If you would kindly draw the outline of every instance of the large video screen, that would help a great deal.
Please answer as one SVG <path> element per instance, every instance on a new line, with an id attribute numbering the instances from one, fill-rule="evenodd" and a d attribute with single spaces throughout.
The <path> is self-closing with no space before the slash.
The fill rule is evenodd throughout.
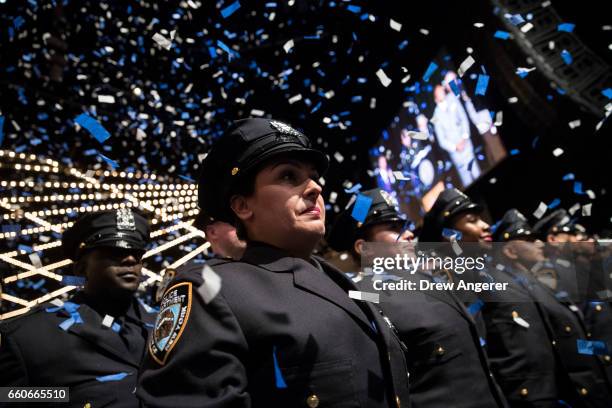
<path id="1" fill-rule="evenodd" d="M 401 110 L 387 129 L 383 131 L 380 140 L 370 153 L 378 186 L 396 197 L 402 210 L 414 221 L 420 220 L 425 212 L 432 206 L 440 191 L 449 187 L 456 187 L 463 190 L 508 155 L 499 135 L 499 126 L 503 119 L 500 113 L 496 113 L 486 95 L 489 79 L 484 69 L 472 60 L 457 61 L 441 52 L 428 68 L 426 74 L 415 82 L 408 82 L 408 96 Z"/>

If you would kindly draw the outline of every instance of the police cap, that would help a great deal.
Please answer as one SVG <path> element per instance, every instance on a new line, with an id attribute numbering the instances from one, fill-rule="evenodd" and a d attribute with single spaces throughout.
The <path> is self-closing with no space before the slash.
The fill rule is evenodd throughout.
<path id="1" fill-rule="evenodd" d="M 229 205 L 230 194 L 238 182 L 246 176 L 258 170 L 260 165 L 275 157 L 283 155 L 292 155 L 313 163 L 320 174 L 324 173 L 328 166 L 328 158 L 321 152 L 311 148 L 311 143 L 308 137 L 285 123 L 275 120 L 260 118 L 249 118 L 236 121 L 214 144 L 211 150 L 200 166 L 198 201 L 200 208 L 214 220 L 232 222 L 233 218 Z"/>
<path id="2" fill-rule="evenodd" d="M 138 250 L 144 253 L 149 239 L 150 232 L 148 220 L 137 212 L 127 208 L 88 213 L 79 218 L 73 226 L 64 231 L 62 238 L 62 249 L 65 256 L 73 260 L 77 261 L 85 249 L 100 247 L 112 247 Z"/>
<path id="3" fill-rule="evenodd" d="M 574 222 L 565 209 L 559 209 L 544 217 L 535 224 L 533 228 L 533 232 L 538 235 L 539 238 L 545 240 L 548 234 L 566 233 L 571 234 L 585 233 L 585 228 L 581 225 Z"/>
<path id="4" fill-rule="evenodd" d="M 384 190 L 377 188 L 359 193 L 372 199 L 372 202 L 363 224 L 354 219 L 351 214 L 356 203 L 354 203 L 342 213 L 340 214 L 331 231 L 327 240 L 329 245 L 336 251 L 346 251 L 353 247 L 354 243 L 367 228 L 371 226 L 383 223 L 405 223 L 406 219 L 405 215 L 399 212 L 397 200 Z"/>
<path id="5" fill-rule="evenodd" d="M 481 213 L 483 209 L 480 205 L 472 201 L 467 195 L 455 188 L 442 190 L 429 212 L 425 215 L 421 231 L 419 237 L 419 242 L 439 242 L 442 238 L 442 233 L 443 229 L 449 227 L 450 220 L 456 215 L 467 212 Z"/>
<path id="6" fill-rule="evenodd" d="M 531 228 L 525 216 L 516 209 L 509 209 L 504 215 L 501 220 L 492 227 L 494 241 L 499 242 L 504 242 L 515 239 L 530 240 L 537 239 Z"/>

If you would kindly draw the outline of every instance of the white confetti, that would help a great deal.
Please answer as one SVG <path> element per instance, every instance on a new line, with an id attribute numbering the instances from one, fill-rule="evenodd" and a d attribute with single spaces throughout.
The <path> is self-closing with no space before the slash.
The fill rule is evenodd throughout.
<path id="1" fill-rule="evenodd" d="M 292 104 L 301 100 L 302 100 L 302 95 L 300 94 L 298 94 L 293 96 L 288 100 L 289 104 Z"/>
<path id="2" fill-rule="evenodd" d="M 252 109 L 250 113 L 252 116 L 256 116 L 260 117 L 264 116 L 265 112 L 262 110 L 256 109 Z"/>
<path id="3" fill-rule="evenodd" d="M 581 207 L 579 203 L 577 203 L 573 205 L 573 206 L 568 209 L 568 212 L 570 215 L 574 215 L 580 208 Z"/>
<path id="4" fill-rule="evenodd" d="M 57 307 L 62 307 L 64 306 L 64 302 L 61 300 L 57 298 L 56 298 L 52 300 L 51 299 L 50 303 Z"/>
<path id="5" fill-rule="evenodd" d="M 519 29 L 524 33 L 527 33 L 529 31 L 534 27 L 532 23 L 529 22 L 525 24 Z"/>
<path id="6" fill-rule="evenodd" d="M 98 102 L 101 103 L 115 104 L 115 100 L 114 96 L 110 95 L 98 95 Z"/>
<path id="7" fill-rule="evenodd" d="M 491 184 L 495 184 L 497 181 L 498 180 L 494 177 L 490 179 L 489 182 Z"/>
<path id="8" fill-rule="evenodd" d="M 553 41 L 549 41 L 548 46 L 548 47 L 550 50 L 554 50 L 555 48 L 555 42 Z"/>
<path id="9" fill-rule="evenodd" d="M 340 163 L 342 163 L 344 159 L 344 158 L 340 152 L 335 152 L 334 154 L 334 158 Z"/>
<path id="10" fill-rule="evenodd" d="M 543 216 L 547 209 L 547 205 L 543 202 L 540 202 L 537 209 L 533 212 L 533 216 L 538 219 L 539 219 Z"/>
<path id="11" fill-rule="evenodd" d="M 571 266 L 571 262 L 567 260 L 561 258 L 557 258 L 555 262 L 560 265 L 567 268 Z"/>
<path id="12" fill-rule="evenodd" d="M 402 181 L 406 181 L 410 180 L 410 178 L 405 176 L 402 171 L 393 171 L 393 174 L 397 181 L 398 180 Z"/>
<path id="13" fill-rule="evenodd" d="M 461 63 L 459 67 L 458 72 L 459 77 L 463 77 L 463 76 L 467 71 L 475 62 L 474 58 L 470 55 Z"/>
<path id="14" fill-rule="evenodd" d="M 430 31 L 426 29 L 422 28 L 418 30 L 420 31 L 419 32 L 424 35 L 426 36 L 430 34 L 429 33 Z"/>
<path id="15" fill-rule="evenodd" d="M 390 27 L 394 30 L 400 32 L 402 28 L 402 24 L 392 19 L 390 19 Z"/>
<path id="16" fill-rule="evenodd" d="M 508 99 L 508 103 L 513 104 L 517 102 L 518 102 L 518 98 L 516 97 L 511 97 Z"/>
<path id="17" fill-rule="evenodd" d="M 351 298 L 357 300 L 366 301 L 374 303 L 379 303 L 379 294 L 375 293 L 366 292 L 358 291 L 354 291 L 350 290 L 348 294 L 349 298 Z"/>
<path id="18" fill-rule="evenodd" d="M 582 206 L 582 208 L 581 212 L 582 216 L 591 216 L 591 213 L 592 203 L 590 203 Z"/>
<path id="19" fill-rule="evenodd" d="M 497 127 L 498 127 L 502 126 L 503 122 L 503 111 L 500 111 L 496 113 L 494 125 Z"/>
<path id="20" fill-rule="evenodd" d="M 564 150 L 561 148 L 557 148 L 553 150 L 552 154 L 556 157 L 558 157 L 564 153 Z"/>
<path id="21" fill-rule="evenodd" d="M 407 75 L 401 79 L 401 82 L 402 84 L 408 82 L 410 80 L 411 76 L 409 73 L 408 75 Z"/>
<path id="22" fill-rule="evenodd" d="M 370 109 L 375 109 L 376 107 L 376 98 L 372 97 L 370 100 L 370 106 L 369 104 Z"/>
<path id="23" fill-rule="evenodd" d="M 580 126 L 581 124 L 581 120 L 577 119 L 578 120 L 570 121 L 568 124 L 571 129 L 574 129 Z"/>
<path id="24" fill-rule="evenodd" d="M 388 87 L 392 81 L 386 74 L 381 67 L 376 73 L 376 74 L 381 83 L 384 87 Z"/>
<path id="25" fill-rule="evenodd" d="M 484 27 L 484 24 L 480 22 L 477 22 L 473 24 L 475 26 L 473 27 L 480 28 Z"/>
<path id="26" fill-rule="evenodd" d="M 169 51 L 172 46 L 172 41 L 163 36 L 163 35 L 159 33 L 155 33 L 153 37 L 153 40 L 159 45 Z"/>
<path id="27" fill-rule="evenodd" d="M 330 194 L 329 199 L 329 203 L 334 204 L 336 203 L 336 201 L 338 194 L 334 191 L 333 190 Z"/>
<path id="28" fill-rule="evenodd" d="M 596 197 L 595 193 L 591 190 L 590 189 L 586 191 L 586 193 L 591 200 L 594 200 Z"/>
<path id="29" fill-rule="evenodd" d="M 32 252 L 34 253 L 30 253 L 28 256 L 31 262 L 31 264 L 38 268 L 42 268 L 43 265 L 39 256 L 36 252 Z"/>
<path id="30" fill-rule="evenodd" d="M 289 53 L 293 48 L 295 44 L 293 39 L 288 40 L 283 46 L 285 53 Z"/>
<path id="31" fill-rule="evenodd" d="M 514 322 L 521 326 L 525 328 L 529 328 L 530 326 L 530 324 L 525 320 L 517 314 L 514 314 L 513 317 Z"/>
<path id="32" fill-rule="evenodd" d="M 106 327 L 111 328 L 114 320 L 114 317 L 106 314 L 102 321 L 102 325 Z"/>
<path id="33" fill-rule="evenodd" d="M 210 303 L 217 295 L 220 291 L 221 287 L 221 278 L 212 268 L 205 264 L 202 271 L 202 278 L 204 281 L 198 289 L 198 293 L 202 296 L 203 299 L 206 304 Z"/>

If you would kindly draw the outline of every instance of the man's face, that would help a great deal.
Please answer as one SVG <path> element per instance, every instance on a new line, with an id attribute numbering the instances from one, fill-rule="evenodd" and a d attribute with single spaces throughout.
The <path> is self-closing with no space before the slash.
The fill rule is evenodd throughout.
<path id="1" fill-rule="evenodd" d="M 406 129 L 402 129 L 401 134 L 401 143 L 406 147 L 410 147 L 412 141 L 410 135 Z"/>
<path id="2" fill-rule="evenodd" d="M 314 246 L 325 235 L 325 207 L 321 187 L 317 182 L 319 175 L 314 165 L 294 159 L 289 158 L 276 161 L 266 166 L 256 174 L 254 193 L 249 197 L 245 197 L 248 213 L 243 220 L 248 230 L 249 238 L 258 240 L 290 251 L 299 252 L 310 246 Z"/>
<path id="3" fill-rule="evenodd" d="M 544 244 L 539 240 L 531 241 L 517 239 L 510 241 L 505 244 L 505 251 L 510 251 L 511 257 L 514 260 L 529 269 L 532 266 L 539 262 L 543 262 L 546 258 L 543 251 Z"/>
<path id="4" fill-rule="evenodd" d="M 85 288 L 87 292 L 97 293 L 135 292 L 140 284 L 142 273 L 142 266 L 141 259 L 144 251 L 131 249 L 104 247 L 99 247 L 86 252 L 78 262 L 84 262 L 83 271 L 87 279 Z"/>
<path id="5" fill-rule="evenodd" d="M 236 233 L 236 229 L 233 225 L 220 221 L 216 221 L 206 227 L 206 235 L 208 240 L 211 244 L 212 251 L 216 254 L 225 257 L 230 257 L 234 259 L 240 259 L 246 247 L 246 242 L 239 239 Z"/>
<path id="6" fill-rule="evenodd" d="M 492 237 L 489 224 L 484 221 L 478 213 L 468 212 L 462 213 L 455 216 L 451 223 L 451 228 L 461 232 L 463 242 L 477 242 L 482 244 L 489 245 L 492 241 Z"/>

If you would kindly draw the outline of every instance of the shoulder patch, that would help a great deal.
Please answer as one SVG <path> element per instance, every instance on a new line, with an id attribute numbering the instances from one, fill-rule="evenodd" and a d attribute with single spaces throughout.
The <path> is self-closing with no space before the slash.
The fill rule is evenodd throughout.
<path id="1" fill-rule="evenodd" d="M 192 282 L 181 282 L 169 288 L 161 299 L 160 309 L 155 322 L 152 335 L 149 341 L 148 351 L 151 356 L 158 364 L 164 365 L 170 352 L 178 342 L 186 326 L 190 314 L 192 301 Z"/>

